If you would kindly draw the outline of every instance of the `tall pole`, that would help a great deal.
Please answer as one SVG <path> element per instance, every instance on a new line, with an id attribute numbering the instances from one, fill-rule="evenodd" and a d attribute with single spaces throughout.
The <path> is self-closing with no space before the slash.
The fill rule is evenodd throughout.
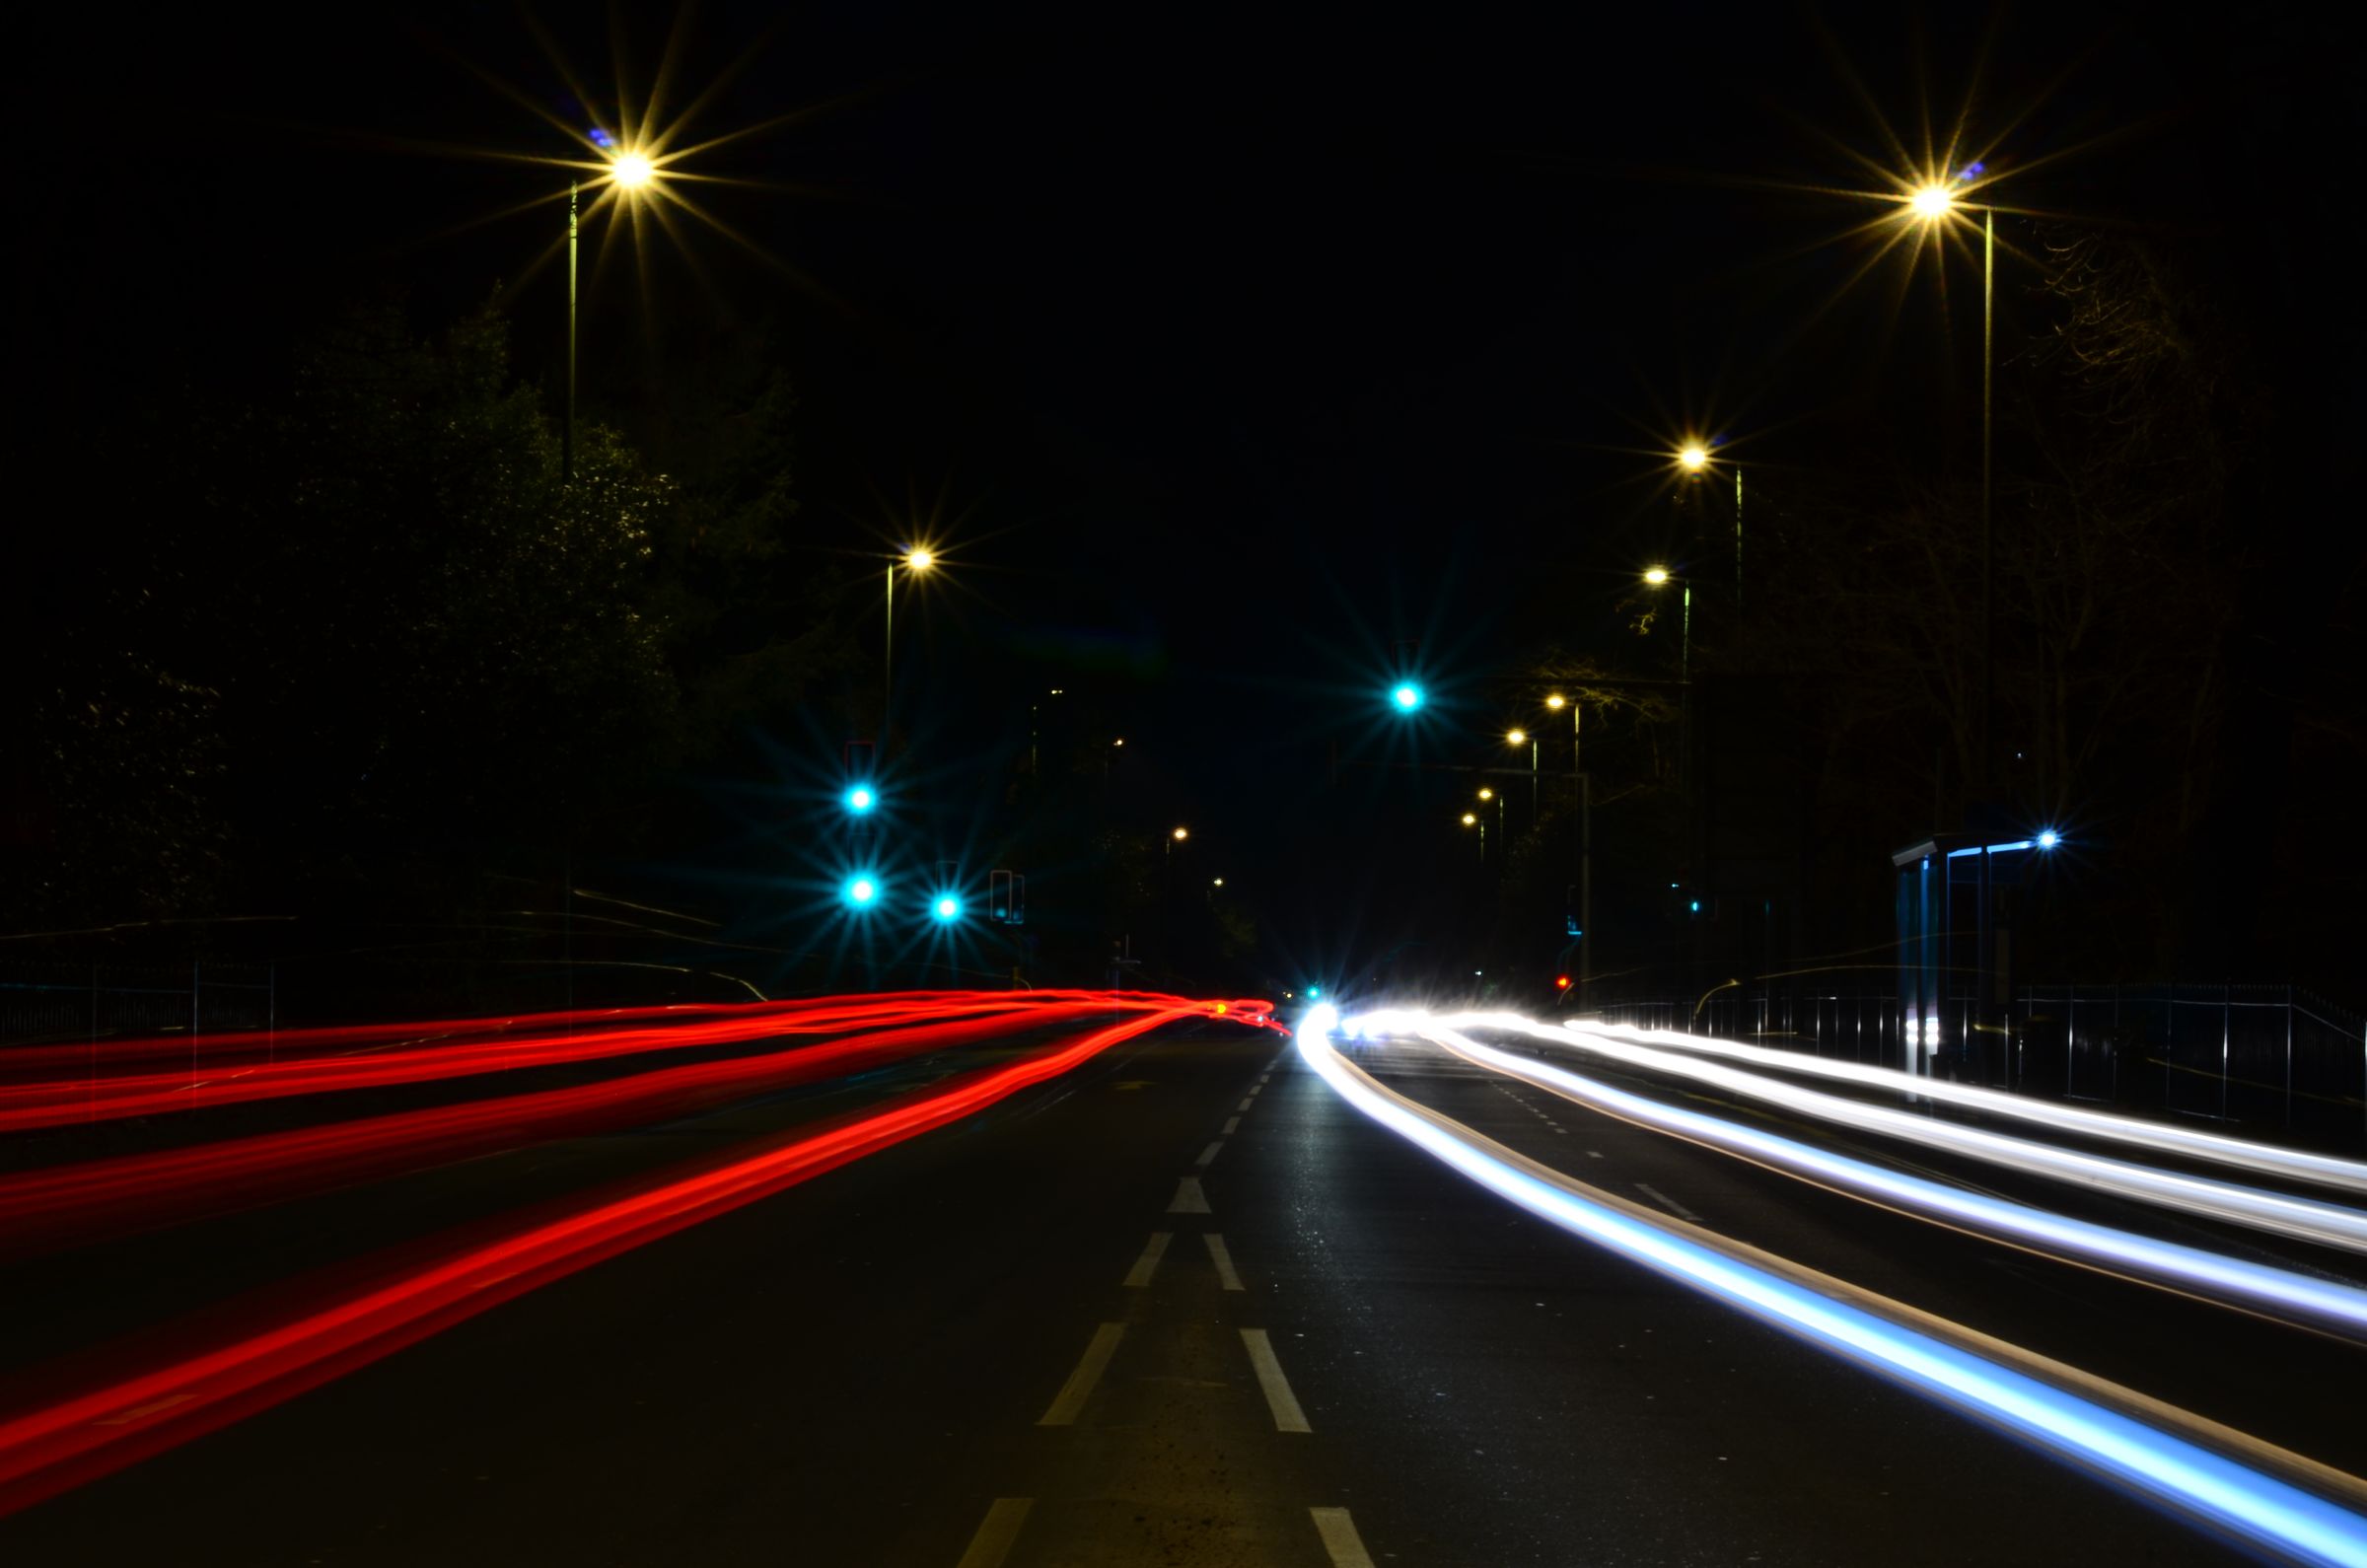
<path id="1" fill-rule="evenodd" d="M 1979 727 L 1978 783 L 1984 789 L 1991 783 L 1995 690 L 1992 498 L 1992 367 L 1994 210 L 1984 210 L 1982 399 L 1981 410 L 1981 480 L 1982 677 Z"/>
<path id="2" fill-rule="evenodd" d="M 888 566 L 886 576 L 886 607 L 887 615 L 883 665 L 883 705 L 879 739 L 879 752 L 884 755 L 887 745 L 892 704 L 893 650 L 893 620 L 895 562 L 892 558 Z"/>
<path id="3" fill-rule="evenodd" d="M 578 194 L 580 182 L 571 180 L 569 196 L 567 238 L 567 325 L 565 413 L 563 427 L 563 478 L 571 482 L 574 476 L 574 454 L 576 409 L 578 290 L 577 285 Z"/>
<path id="4" fill-rule="evenodd" d="M 1582 747 L 1582 701 L 1573 697 L 1573 777 L 1579 793 L 1580 820 L 1580 931 L 1578 939 L 1580 954 L 1579 981 L 1581 1005 L 1586 1001 L 1586 988 L 1591 980 L 1591 956 L 1593 936 L 1591 871 L 1591 778 L 1583 769 Z"/>
<path id="5" fill-rule="evenodd" d="M 1735 546 L 1737 602 L 1738 608 L 1743 602 L 1744 588 L 1744 476 L 1742 467 L 1739 463 L 1735 465 Z"/>

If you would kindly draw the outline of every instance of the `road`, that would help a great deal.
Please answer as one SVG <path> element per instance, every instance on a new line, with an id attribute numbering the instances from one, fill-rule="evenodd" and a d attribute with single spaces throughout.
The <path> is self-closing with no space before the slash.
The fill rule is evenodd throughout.
<path id="1" fill-rule="evenodd" d="M 1203 1019 L 1132 1038 L 970 1115 L 549 1282 L 308 1391 L 0 1520 L 0 1559 L 14 1563 L 352 1564 L 1284 1565 L 2208 1563 L 2247 1560 L 2227 1542 L 2030 1446 L 1522 1212 L 1347 1105 L 1280 1034 Z M 1593 1110 L 1411 1041 L 1364 1059 L 1382 1080 L 1485 1137 L 1602 1189 L 2115 1381 L 2354 1474 L 2367 1467 L 2367 1360 L 2356 1344 L 2103 1276 L 1885 1210 Z M 12 1361 L 19 1397 L 58 1361 L 87 1366 L 124 1331 L 334 1255 L 358 1229 L 376 1244 L 691 1151 L 723 1151 L 931 1079 L 925 1058 L 862 1082 L 502 1156 L 8 1265 L 0 1289 L 33 1310 Z M 1618 1081 L 1678 1101 L 1699 1094 L 1633 1072 Z"/>

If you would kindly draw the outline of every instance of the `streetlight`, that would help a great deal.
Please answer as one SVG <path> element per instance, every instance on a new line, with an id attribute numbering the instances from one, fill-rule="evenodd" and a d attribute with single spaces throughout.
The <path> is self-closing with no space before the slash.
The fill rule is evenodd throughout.
<path id="1" fill-rule="evenodd" d="M 878 796 L 870 786 L 858 784 L 848 789 L 843 796 L 844 805 L 850 814 L 860 817 L 870 814 L 878 805 Z"/>
<path id="2" fill-rule="evenodd" d="M 886 570 L 886 598 L 887 619 L 883 666 L 883 714 L 879 740 L 883 751 L 887 743 L 892 703 L 894 587 L 898 559 L 892 557 Z M 925 573 L 937 562 L 934 553 L 925 547 L 916 546 L 907 550 L 899 561 L 913 574 Z"/>
<path id="3" fill-rule="evenodd" d="M 1531 750 L 1532 774 L 1532 830 L 1535 830 L 1539 805 L 1538 794 L 1539 743 L 1523 729 L 1517 727 L 1507 732 L 1505 739 L 1515 748 L 1527 744 Z M 1548 698 L 1548 706 L 1558 706 L 1560 698 Z"/>
<path id="4" fill-rule="evenodd" d="M 1716 460 L 1709 444 L 1698 441 L 1689 441 L 1673 453 L 1674 462 L 1682 472 L 1692 477 L 1714 472 Z M 1744 478 L 1742 464 L 1736 463 L 1731 464 L 1734 470 L 1735 555 L 1737 602 L 1740 603 L 1743 591 L 1743 541 Z"/>
<path id="5" fill-rule="evenodd" d="M 1591 977 L 1592 893 L 1591 889 L 1591 777 L 1583 769 L 1582 748 L 1583 704 L 1566 698 L 1556 691 L 1545 698 L 1545 707 L 1554 711 L 1570 706 L 1573 722 L 1573 784 L 1578 794 L 1580 817 L 1579 874 L 1580 908 L 1575 937 L 1580 949 L 1579 985 L 1582 1000 Z"/>
<path id="6" fill-rule="evenodd" d="M 880 884 L 872 874 L 860 873 L 847 880 L 842 889 L 842 895 L 846 903 L 857 910 L 865 910 L 875 905 L 880 895 Z"/>
<path id="7" fill-rule="evenodd" d="M 1681 585 L 1683 593 L 1681 673 L 1683 683 L 1689 685 L 1689 635 L 1690 584 L 1689 577 L 1672 573 L 1665 567 L 1656 565 L 1646 570 L 1641 578 L 1647 585 L 1657 588 L 1675 581 Z"/>
<path id="8" fill-rule="evenodd" d="M 562 441 L 562 477 L 571 481 L 574 473 L 578 341 L 578 252 L 580 180 L 571 179 L 568 199 L 567 248 L 568 329 L 567 334 L 567 380 Z M 606 179 L 625 198 L 652 185 L 659 176 L 658 166 L 643 152 L 611 148 L 606 132 L 594 132 L 595 143 L 610 150 Z"/>
<path id="9" fill-rule="evenodd" d="M 1978 757 L 1983 789 L 1989 783 L 1993 757 L 1993 723 L 1995 687 L 1992 495 L 1992 416 L 1994 266 L 1994 208 L 1984 204 L 1975 208 L 1982 214 L 1982 356 L 1980 465 L 1981 564 L 1981 673 Z M 1955 186 L 1983 173 L 1981 164 L 1969 166 L 1954 181 L 1926 180 L 1905 197 L 1908 215 L 1928 228 L 1951 219 L 1963 203 Z"/>
<path id="10" fill-rule="evenodd" d="M 1390 701 L 1400 714 L 1409 714 L 1420 708 L 1424 701 L 1424 692 L 1418 684 L 1406 680 L 1397 685 L 1390 693 Z"/>

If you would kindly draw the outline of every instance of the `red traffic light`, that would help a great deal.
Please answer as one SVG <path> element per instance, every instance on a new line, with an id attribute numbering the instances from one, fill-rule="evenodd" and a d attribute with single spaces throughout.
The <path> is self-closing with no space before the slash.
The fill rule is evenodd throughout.
<path id="1" fill-rule="evenodd" d="M 1566 974 L 1556 976 L 1555 983 L 1557 989 L 1567 989 L 1572 982 Z"/>

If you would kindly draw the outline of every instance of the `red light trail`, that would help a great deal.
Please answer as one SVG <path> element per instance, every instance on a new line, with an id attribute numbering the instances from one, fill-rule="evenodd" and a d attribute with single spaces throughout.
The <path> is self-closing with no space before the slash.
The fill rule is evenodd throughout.
<path id="1" fill-rule="evenodd" d="M 1084 1003 L 1109 1004 L 1113 992 L 974 991 L 912 994 L 873 999 L 828 998 L 814 1004 L 709 1004 L 716 1017 L 581 1033 L 571 1022 L 673 1015 L 677 1010 L 635 1010 L 625 1013 L 555 1015 L 568 1024 L 554 1033 L 548 1016 L 530 1020 L 537 1032 L 512 1036 L 496 1033 L 512 1020 L 480 1020 L 452 1025 L 365 1026 L 353 1031 L 311 1031 L 313 1055 L 254 1061 L 255 1036 L 237 1036 L 250 1058 L 243 1066 L 210 1061 L 204 1071 L 228 1076 L 195 1078 L 191 1066 L 92 1079 L 79 1075 L 0 1088 L 0 1133 L 226 1105 L 262 1100 L 397 1085 L 610 1058 L 650 1051 L 727 1044 L 786 1034 L 834 1033 L 855 1024 L 1004 1010 L 1025 1011 Z M 439 1028 L 466 1037 L 356 1055 L 318 1055 L 329 1044 L 369 1038 L 417 1039 L 422 1031 Z M 153 1058 L 157 1040 L 123 1041 L 125 1062 Z M 192 1049 L 186 1036 L 171 1043 L 185 1064 Z M 1163 999 L 1140 993 L 1119 993 L 1133 1004 Z"/>
<path id="2" fill-rule="evenodd" d="M 77 1163 L 0 1176 L 0 1256 L 19 1256 L 67 1245 L 89 1245 L 126 1233 L 512 1148 L 668 1119 L 759 1094 L 883 1066 L 916 1055 L 1040 1028 L 1077 1024 L 1112 1011 L 1112 1000 L 1057 1001 L 985 1013 L 966 995 L 957 1007 L 901 1006 L 897 1016 L 933 1021 L 759 1055 L 659 1069 L 596 1083 L 430 1107 L 160 1151 Z M 1172 1008 L 1182 999 L 1126 996 L 1114 1004 L 1130 1013 Z M 1011 993 L 977 993 L 1003 1002 Z"/>
<path id="3" fill-rule="evenodd" d="M 1084 1064 L 1110 1047 L 1185 1017 L 1213 1016 L 1215 1004 L 1165 999 L 1171 1004 L 1066 1041 L 1032 1057 L 899 1097 L 888 1105 L 822 1128 L 797 1128 L 759 1151 L 641 1177 L 554 1217 L 528 1222 L 486 1241 L 480 1231 L 448 1234 L 443 1250 L 407 1248 L 405 1260 L 293 1311 L 282 1306 L 263 1326 L 218 1334 L 194 1354 L 101 1384 L 0 1422 L 0 1516 L 275 1404 L 543 1284 L 932 1130 Z M 1246 1025 L 1276 1029 L 1263 1003 L 1235 1001 L 1226 1016 Z"/>

